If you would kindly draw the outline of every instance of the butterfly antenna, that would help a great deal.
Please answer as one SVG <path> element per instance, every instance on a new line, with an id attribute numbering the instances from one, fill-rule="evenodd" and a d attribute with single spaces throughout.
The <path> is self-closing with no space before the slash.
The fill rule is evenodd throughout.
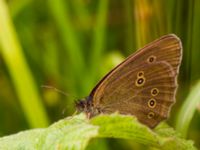
<path id="1" fill-rule="evenodd" d="M 40 87 L 44 88 L 51 89 L 66 96 L 67 97 L 72 97 L 76 99 L 75 97 L 69 94 L 58 89 L 52 86 L 47 85 L 43 85 Z"/>
<path id="2" fill-rule="evenodd" d="M 56 88 L 52 86 L 47 85 L 43 85 L 40 87 L 50 89 L 62 94 L 68 97 L 73 97 L 75 100 L 78 99 L 74 97 L 76 96 L 73 96 L 67 93 L 63 92 L 63 91 Z M 63 109 L 62 114 L 63 115 L 65 115 L 66 111 L 71 105 L 69 105 Z M 76 113 L 77 115 L 77 109 L 73 114 L 73 117 Z M 71 101 L 70 103 L 74 103 L 74 101 L 73 102 Z M 75 102 L 76 104 L 76 100 Z"/>

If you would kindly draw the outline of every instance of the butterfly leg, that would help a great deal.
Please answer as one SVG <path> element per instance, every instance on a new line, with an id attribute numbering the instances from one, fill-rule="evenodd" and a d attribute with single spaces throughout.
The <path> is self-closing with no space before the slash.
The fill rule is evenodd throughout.
<path id="1" fill-rule="evenodd" d="M 87 119 L 90 119 L 91 118 L 91 114 L 92 113 L 88 112 L 86 114 Z"/>

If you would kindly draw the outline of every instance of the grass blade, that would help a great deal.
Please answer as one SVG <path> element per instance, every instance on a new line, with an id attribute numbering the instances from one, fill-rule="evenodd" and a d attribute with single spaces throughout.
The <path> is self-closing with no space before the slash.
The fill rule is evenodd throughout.
<path id="1" fill-rule="evenodd" d="M 20 103 L 27 119 L 31 127 L 44 127 L 48 125 L 48 118 L 43 106 L 31 73 L 28 67 L 22 51 L 21 45 L 19 43 L 13 24 L 9 15 L 7 6 L 4 0 L 0 0 L 0 38 L 1 49 L 0 49 L 11 76 L 14 86 L 20 101 Z"/>
<path id="2" fill-rule="evenodd" d="M 182 133 L 183 136 L 186 137 L 188 130 L 190 124 L 196 110 L 198 106 L 199 103 L 200 105 L 200 80 L 192 89 L 185 101 L 177 117 L 176 124 L 176 129 L 181 133 Z"/>

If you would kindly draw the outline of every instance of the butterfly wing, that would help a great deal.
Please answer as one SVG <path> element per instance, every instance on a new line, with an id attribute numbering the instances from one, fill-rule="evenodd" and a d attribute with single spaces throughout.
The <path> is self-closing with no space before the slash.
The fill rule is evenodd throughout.
<path id="1" fill-rule="evenodd" d="M 102 113 L 111 113 L 117 111 L 122 114 L 128 114 L 135 115 L 139 121 L 151 127 L 155 127 L 160 121 L 167 118 L 172 105 L 175 101 L 175 97 L 177 86 L 177 76 L 182 56 L 182 47 L 179 38 L 172 34 L 161 37 L 160 39 L 159 39 L 149 44 L 145 47 L 139 50 L 134 54 L 130 55 L 125 61 L 120 64 L 104 77 L 97 85 L 92 91 L 89 97 L 92 101 L 94 108 L 98 108 Z"/>

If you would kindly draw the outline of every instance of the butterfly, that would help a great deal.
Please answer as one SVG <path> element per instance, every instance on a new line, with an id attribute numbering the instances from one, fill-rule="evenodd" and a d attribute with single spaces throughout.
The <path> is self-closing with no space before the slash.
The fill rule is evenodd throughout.
<path id="1" fill-rule="evenodd" d="M 150 127 L 150 128 L 154 128 L 157 124 L 163 120 L 167 119 L 172 106 L 175 102 L 175 97 L 178 84 L 177 83 L 177 78 L 182 57 L 182 45 L 180 40 L 177 36 L 173 34 L 162 36 L 162 37 L 148 44 L 131 55 L 107 74 L 103 78 L 94 88 L 89 95 L 89 96 L 82 100 L 77 101 L 76 104 L 78 111 L 82 111 L 86 113 L 89 118 L 93 117 L 99 114 L 110 114 L 115 112 L 119 112 L 120 114 L 136 116 L 139 121 L 144 124 Z"/>

